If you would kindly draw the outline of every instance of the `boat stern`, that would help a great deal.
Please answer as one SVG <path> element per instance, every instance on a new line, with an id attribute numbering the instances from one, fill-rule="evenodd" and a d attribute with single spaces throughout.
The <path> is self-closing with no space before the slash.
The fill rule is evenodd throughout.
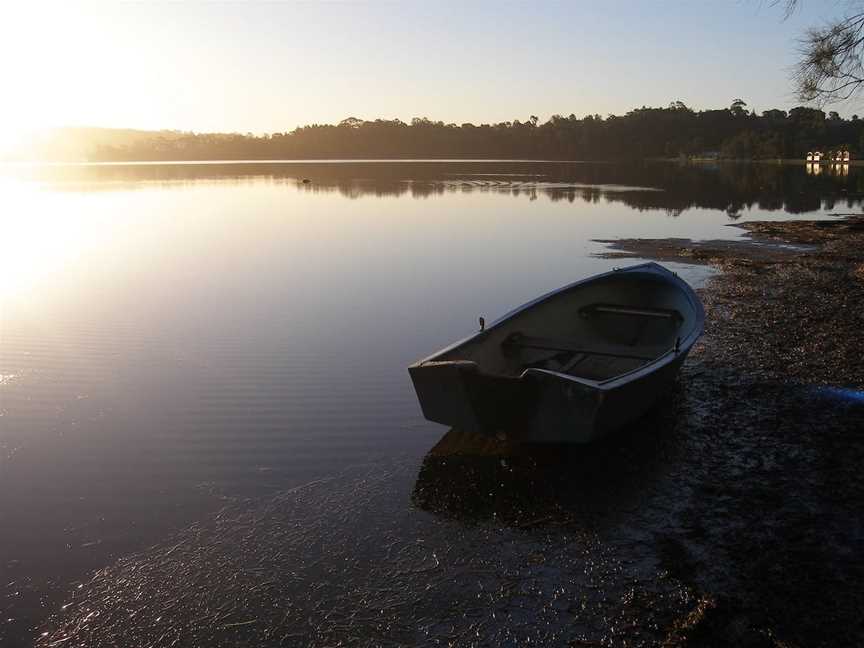
<path id="1" fill-rule="evenodd" d="M 492 434 L 502 431 L 507 432 L 524 427 L 526 419 L 526 407 L 531 397 L 526 391 L 525 382 L 517 378 L 484 374 L 473 361 L 424 361 L 409 367 L 409 371 L 424 417 L 432 421 L 455 427 L 465 431 Z"/>
<path id="2" fill-rule="evenodd" d="M 450 361 L 448 362 L 421 362 L 409 367 L 409 371 L 424 417 L 429 420 L 447 425 L 456 426 L 475 431 L 478 424 L 468 393 L 466 375 L 478 373 L 478 364 L 468 361 Z"/>

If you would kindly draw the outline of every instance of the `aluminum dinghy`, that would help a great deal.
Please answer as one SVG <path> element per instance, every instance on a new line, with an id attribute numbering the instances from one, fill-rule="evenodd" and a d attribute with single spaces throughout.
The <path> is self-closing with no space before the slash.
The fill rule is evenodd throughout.
<path id="1" fill-rule="evenodd" d="M 679 368 L 704 328 L 704 309 L 694 290 L 674 273 L 652 262 L 600 274 L 564 287 L 524 304 L 471 336 L 408 367 L 425 418 L 468 431 L 492 434 L 503 433 L 526 442 L 587 443 L 640 417 L 671 387 Z"/>

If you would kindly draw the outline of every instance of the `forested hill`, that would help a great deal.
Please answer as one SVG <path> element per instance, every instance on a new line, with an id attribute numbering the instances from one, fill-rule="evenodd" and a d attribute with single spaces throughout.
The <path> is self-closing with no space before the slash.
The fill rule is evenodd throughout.
<path id="1" fill-rule="evenodd" d="M 537 118 L 493 124 L 449 124 L 418 117 L 408 123 L 398 120 L 365 121 L 349 117 L 336 125 L 309 125 L 287 132 L 256 136 L 249 134 L 213 134 L 172 131 L 104 131 L 100 137 L 77 137 L 78 147 L 70 147 L 68 133 L 59 147 L 50 137 L 44 139 L 26 155 L 32 159 L 105 161 L 355 158 L 470 158 L 610 160 L 684 156 L 717 155 L 728 158 L 802 158 L 809 150 L 848 149 L 855 154 L 864 150 L 864 122 L 854 115 L 849 119 L 808 107 L 797 107 L 788 112 L 780 110 L 749 111 L 743 101 L 737 100 L 727 109 L 694 111 L 678 101 L 665 108 L 637 108 L 622 116 L 554 116 L 542 124 Z"/>

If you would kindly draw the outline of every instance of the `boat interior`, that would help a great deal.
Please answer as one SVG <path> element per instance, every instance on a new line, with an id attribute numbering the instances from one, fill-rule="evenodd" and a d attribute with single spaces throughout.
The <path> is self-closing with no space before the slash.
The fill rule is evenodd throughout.
<path id="1" fill-rule="evenodd" d="M 539 368 L 600 382 L 637 369 L 674 349 L 695 327 L 696 314 L 686 294 L 679 285 L 655 273 L 622 272 L 557 293 L 490 327 L 485 333 L 437 357 L 435 361 L 458 360 L 475 361 L 484 373 L 517 377 L 528 368 Z"/>

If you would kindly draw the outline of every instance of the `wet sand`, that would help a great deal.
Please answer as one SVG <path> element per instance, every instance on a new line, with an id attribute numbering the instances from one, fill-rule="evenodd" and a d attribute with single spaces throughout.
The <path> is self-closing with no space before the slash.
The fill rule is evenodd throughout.
<path id="1" fill-rule="evenodd" d="M 724 270 L 701 291 L 707 308 L 707 332 L 684 367 L 678 386 L 649 416 L 611 438 L 587 448 L 526 448 L 449 431 L 418 465 L 411 458 L 320 481 L 264 501 L 239 501 L 164 543 L 118 561 L 78 588 L 43 630 L 39 646 L 478 645 L 663 646 L 848 646 L 864 644 L 864 560 L 864 475 L 864 367 L 861 362 L 864 324 L 864 219 L 851 217 L 833 222 L 745 223 L 751 242 L 621 241 L 614 254 L 709 263 Z"/>

